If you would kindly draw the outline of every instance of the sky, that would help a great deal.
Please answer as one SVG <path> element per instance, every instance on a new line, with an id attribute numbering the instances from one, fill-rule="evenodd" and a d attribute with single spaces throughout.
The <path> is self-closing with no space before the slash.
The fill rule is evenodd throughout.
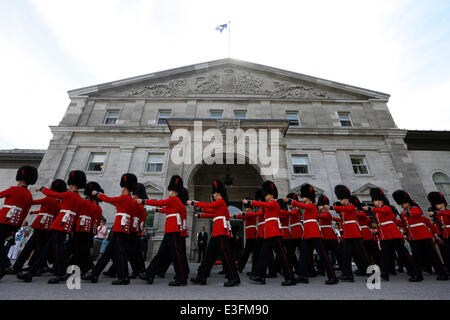
<path id="1" fill-rule="evenodd" d="M 0 149 L 46 149 L 52 136 L 49 126 L 58 125 L 70 102 L 66 91 L 97 84 L 207 61 L 228 57 L 228 33 L 214 30 L 219 25 L 231 21 L 231 57 L 390 94 L 388 106 L 398 127 L 402 129 L 421 130 L 450 130 L 450 1 L 365 0 L 351 1 L 325 1 L 281 0 L 273 1 L 160 0 L 156 1 L 142 0 L 0 0 Z"/>

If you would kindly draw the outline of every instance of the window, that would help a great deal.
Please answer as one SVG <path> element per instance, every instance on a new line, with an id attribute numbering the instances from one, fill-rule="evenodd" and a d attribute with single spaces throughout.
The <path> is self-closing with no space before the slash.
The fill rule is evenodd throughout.
<path id="1" fill-rule="evenodd" d="M 221 110 L 210 110 L 210 118 L 213 119 L 222 119 L 222 115 L 223 111 Z"/>
<path id="2" fill-rule="evenodd" d="M 235 110 L 234 113 L 234 118 L 237 119 L 246 119 L 246 111 L 244 110 Z"/>
<path id="3" fill-rule="evenodd" d="M 167 124 L 166 118 L 167 119 L 171 117 L 171 111 L 169 110 L 160 110 L 158 113 L 157 124 Z"/>
<path id="4" fill-rule="evenodd" d="M 148 155 L 146 167 L 146 172 L 162 172 L 163 165 L 164 161 L 164 154 L 151 154 L 151 153 Z"/>
<path id="5" fill-rule="evenodd" d="M 338 116 L 340 123 L 342 127 L 351 127 L 352 125 L 351 118 L 349 113 L 342 112 L 338 112 Z"/>
<path id="6" fill-rule="evenodd" d="M 286 119 L 289 120 L 290 125 L 297 126 L 299 125 L 299 119 L 298 112 L 296 111 L 287 111 L 286 114 Z"/>
<path id="7" fill-rule="evenodd" d="M 309 161 L 308 156 L 304 155 L 292 155 L 291 157 L 293 166 L 293 170 L 295 174 L 309 174 Z"/>
<path id="8" fill-rule="evenodd" d="M 88 164 L 87 171 L 102 171 L 104 163 L 106 157 L 106 153 L 91 153 L 89 159 Z"/>
<path id="9" fill-rule="evenodd" d="M 118 120 L 119 115 L 119 111 L 117 110 L 109 110 L 111 111 L 107 111 L 106 116 L 104 122 L 104 124 L 116 124 Z"/>
<path id="10" fill-rule="evenodd" d="M 366 161 L 365 156 L 350 156 L 351 161 L 354 173 L 355 174 L 368 174 L 368 167 Z"/>
<path id="11" fill-rule="evenodd" d="M 450 178 L 445 174 L 441 172 L 438 172 L 432 175 L 434 176 L 432 177 L 438 191 L 443 194 L 448 203 L 450 202 Z"/>

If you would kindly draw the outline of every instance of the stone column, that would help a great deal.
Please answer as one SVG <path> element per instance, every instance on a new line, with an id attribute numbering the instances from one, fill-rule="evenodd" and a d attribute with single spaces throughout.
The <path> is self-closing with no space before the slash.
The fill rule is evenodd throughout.
<path id="1" fill-rule="evenodd" d="M 323 148 L 322 153 L 325 167 L 328 179 L 329 188 L 329 192 L 330 198 L 334 198 L 334 187 L 339 184 L 343 183 L 336 155 L 336 148 Z"/>

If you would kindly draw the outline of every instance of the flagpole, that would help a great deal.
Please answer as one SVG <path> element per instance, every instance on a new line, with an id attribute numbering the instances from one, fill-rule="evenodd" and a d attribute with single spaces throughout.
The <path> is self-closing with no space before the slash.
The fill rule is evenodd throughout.
<path id="1" fill-rule="evenodd" d="M 229 20 L 228 25 L 229 36 L 228 39 L 229 37 L 228 42 L 228 56 L 230 59 L 231 55 L 231 24 Z"/>

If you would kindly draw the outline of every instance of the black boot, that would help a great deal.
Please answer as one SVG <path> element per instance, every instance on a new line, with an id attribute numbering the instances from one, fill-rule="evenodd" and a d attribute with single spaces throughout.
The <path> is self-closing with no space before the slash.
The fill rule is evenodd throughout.
<path id="1" fill-rule="evenodd" d="M 112 285 L 128 285 L 130 284 L 130 280 L 127 276 L 126 278 L 121 278 L 116 280 L 112 282 Z"/>
<path id="2" fill-rule="evenodd" d="M 284 281 L 280 284 L 283 286 L 289 286 L 296 285 L 296 283 L 295 279 L 289 279 Z"/>
<path id="3" fill-rule="evenodd" d="M 330 279 L 329 279 L 326 281 L 325 282 L 326 285 L 330 285 L 337 284 L 339 282 L 337 278 L 332 278 Z"/>
<path id="4" fill-rule="evenodd" d="M 69 276 L 68 274 L 64 274 L 66 275 L 57 276 L 54 278 L 48 280 L 48 284 L 57 284 L 61 283 L 66 282 Z"/>
<path id="5" fill-rule="evenodd" d="M 224 287 L 229 287 L 236 286 L 240 284 L 240 280 L 230 280 L 224 283 Z"/>
<path id="6" fill-rule="evenodd" d="M 90 281 L 92 283 L 97 283 L 98 281 L 98 276 L 94 275 L 92 271 L 90 271 L 85 274 L 81 276 L 81 279 L 86 281 Z"/>
<path id="7" fill-rule="evenodd" d="M 297 283 L 303 283 L 307 284 L 309 283 L 309 279 L 306 277 L 298 276 L 300 277 L 296 277 L 296 279 L 295 279 Z"/>
<path id="8" fill-rule="evenodd" d="M 197 284 L 206 285 L 207 283 L 207 282 L 206 278 L 199 278 L 198 276 L 194 278 L 191 278 L 190 281 L 195 284 Z"/>
<path id="9" fill-rule="evenodd" d="M 175 280 L 169 282 L 169 286 L 183 286 L 187 285 L 187 281 Z"/>
<path id="10" fill-rule="evenodd" d="M 21 273 L 22 270 L 14 268 L 9 268 L 5 270 L 5 273 L 8 274 L 16 275 L 20 273 Z"/>
<path id="11" fill-rule="evenodd" d="M 33 277 L 33 276 L 30 272 L 22 273 L 24 272 L 17 274 L 17 278 L 24 281 L 25 282 L 31 282 Z"/>
<path id="12" fill-rule="evenodd" d="M 411 282 L 419 282 L 423 280 L 423 276 L 419 275 L 414 275 L 410 277 L 409 280 Z"/>
<path id="13" fill-rule="evenodd" d="M 449 276 L 448 276 L 445 274 L 440 274 L 436 279 L 436 280 L 445 281 L 449 280 Z"/>
<path id="14" fill-rule="evenodd" d="M 265 284 L 265 279 L 259 276 L 253 275 L 254 276 L 250 276 L 249 279 L 256 282 L 260 284 Z"/>
<path id="15" fill-rule="evenodd" d="M 337 278 L 341 281 L 346 282 L 354 282 L 354 278 L 351 276 L 347 276 L 341 275 Z"/>

